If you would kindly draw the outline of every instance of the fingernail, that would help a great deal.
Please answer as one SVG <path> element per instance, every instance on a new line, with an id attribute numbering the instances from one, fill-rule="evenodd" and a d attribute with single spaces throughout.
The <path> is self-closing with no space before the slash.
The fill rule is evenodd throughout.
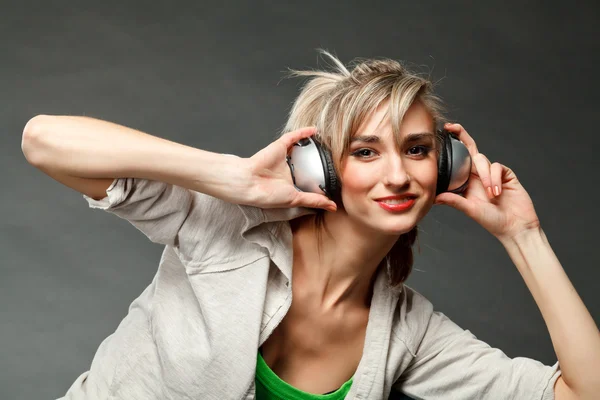
<path id="1" fill-rule="evenodd" d="M 499 187 L 497 186 L 494 187 L 494 192 L 497 197 L 500 193 Z"/>
<path id="2" fill-rule="evenodd" d="M 487 189 L 488 197 L 492 198 L 493 196 L 492 190 L 491 187 L 487 187 Z"/>

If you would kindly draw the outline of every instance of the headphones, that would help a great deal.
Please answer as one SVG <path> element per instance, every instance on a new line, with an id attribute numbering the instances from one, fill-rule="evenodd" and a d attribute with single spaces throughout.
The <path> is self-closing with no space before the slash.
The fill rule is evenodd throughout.
<path id="1" fill-rule="evenodd" d="M 286 160 L 291 171 L 294 186 L 300 191 L 324 194 L 335 202 L 341 201 L 341 184 L 336 174 L 330 151 L 315 139 L 311 137 L 305 138 L 294 144 Z M 467 148 L 456 136 L 445 129 L 436 131 L 442 139 L 442 143 L 438 163 L 438 175 L 436 191 L 436 195 L 445 192 L 460 194 L 467 188 L 471 170 L 472 161 Z"/>

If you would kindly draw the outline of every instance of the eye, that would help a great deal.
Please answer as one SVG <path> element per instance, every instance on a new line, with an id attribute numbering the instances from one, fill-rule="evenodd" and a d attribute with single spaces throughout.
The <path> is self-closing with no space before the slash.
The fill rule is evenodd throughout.
<path id="1" fill-rule="evenodd" d="M 352 156 L 355 156 L 361 158 L 369 158 L 375 154 L 371 149 L 363 148 L 361 148 L 351 153 Z"/>
<path id="2" fill-rule="evenodd" d="M 419 155 L 426 156 L 431 150 L 431 148 L 427 146 L 415 146 L 410 149 L 409 152 L 412 155 Z M 419 152 L 415 153 L 411 153 L 412 149 L 413 150 L 415 149 L 422 150 Z"/>

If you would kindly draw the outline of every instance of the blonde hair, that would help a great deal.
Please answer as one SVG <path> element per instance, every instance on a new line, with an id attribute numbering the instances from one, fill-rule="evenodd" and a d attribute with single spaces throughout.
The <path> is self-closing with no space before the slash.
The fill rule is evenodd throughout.
<path id="1" fill-rule="evenodd" d="M 432 81 L 411 71 L 401 62 L 389 59 L 355 59 L 349 66 L 350 70 L 338 59 L 327 51 L 319 49 L 320 53 L 328 57 L 333 63 L 333 70 L 290 70 L 289 77 L 306 77 L 310 78 L 303 86 L 291 109 L 282 134 L 307 126 L 315 126 L 317 130 L 316 137 L 324 147 L 331 152 L 336 172 L 339 176 L 340 166 L 349 149 L 351 139 L 361 125 L 377 108 L 382 102 L 390 100 L 387 111 L 397 143 L 400 143 L 400 125 L 406 112 L 415 101 L 419 101 L 430 113 L 434 126 L 438 125 L 444 118 L 442 100 L 433 93 L 434 85 Z M 412 269 L 413 260 L 412 247 L 417 237 L 416 225 L 411 231 L 401 236 L 380 265 L 380 269 L 387 262 L 390 285 L 398 288 L 408 277 Z M 316 217 L 317 234 L 320 234 L 324 219 L 324 211 L 319 210 Z M 438 149 L 442 138 L 438 136 Z"/>
<path id="2" fill-rule="evenodd" d="M 310 77 L 295 100 L 282 133 L 288 132 L 307 126 L 315 126 L 317 130 L 316 138 L 331 152 L 337 172 L 349 146 L 350 140 L 364 120 L 384 101 L 389 100 L 388 113 L 397 142 L 400 143 L 399 132 L 401 123 L 405 113 L 415 100 L 421 102 L 430 113 L 435 127 L 443 118 L 442 100 L 433 93 L 433 82 L 410 71 L 399 61 L 388 59 L 355 59 L 351 64 L 351 71 L 334 56 L 328 52 L 320 49 L 320 53 L 330 58 L 336 68 L 332 71 L 320 70 L 290 70 L 289 77 Z"/>

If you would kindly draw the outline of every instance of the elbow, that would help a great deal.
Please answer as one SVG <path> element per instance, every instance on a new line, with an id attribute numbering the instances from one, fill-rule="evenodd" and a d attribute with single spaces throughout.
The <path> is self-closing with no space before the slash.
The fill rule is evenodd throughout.
<path id="1" fill-rule="evenodd" d="M 45 115 L 36 115 L 27 122 L 23 130 L 21 146 L 22 151 L 27 161 L 32 165 L 36 167 L 40 166 L 44 157 L 45 149 L 44 140 L 46 135 L 48 122 L 53 116 Z"/>

